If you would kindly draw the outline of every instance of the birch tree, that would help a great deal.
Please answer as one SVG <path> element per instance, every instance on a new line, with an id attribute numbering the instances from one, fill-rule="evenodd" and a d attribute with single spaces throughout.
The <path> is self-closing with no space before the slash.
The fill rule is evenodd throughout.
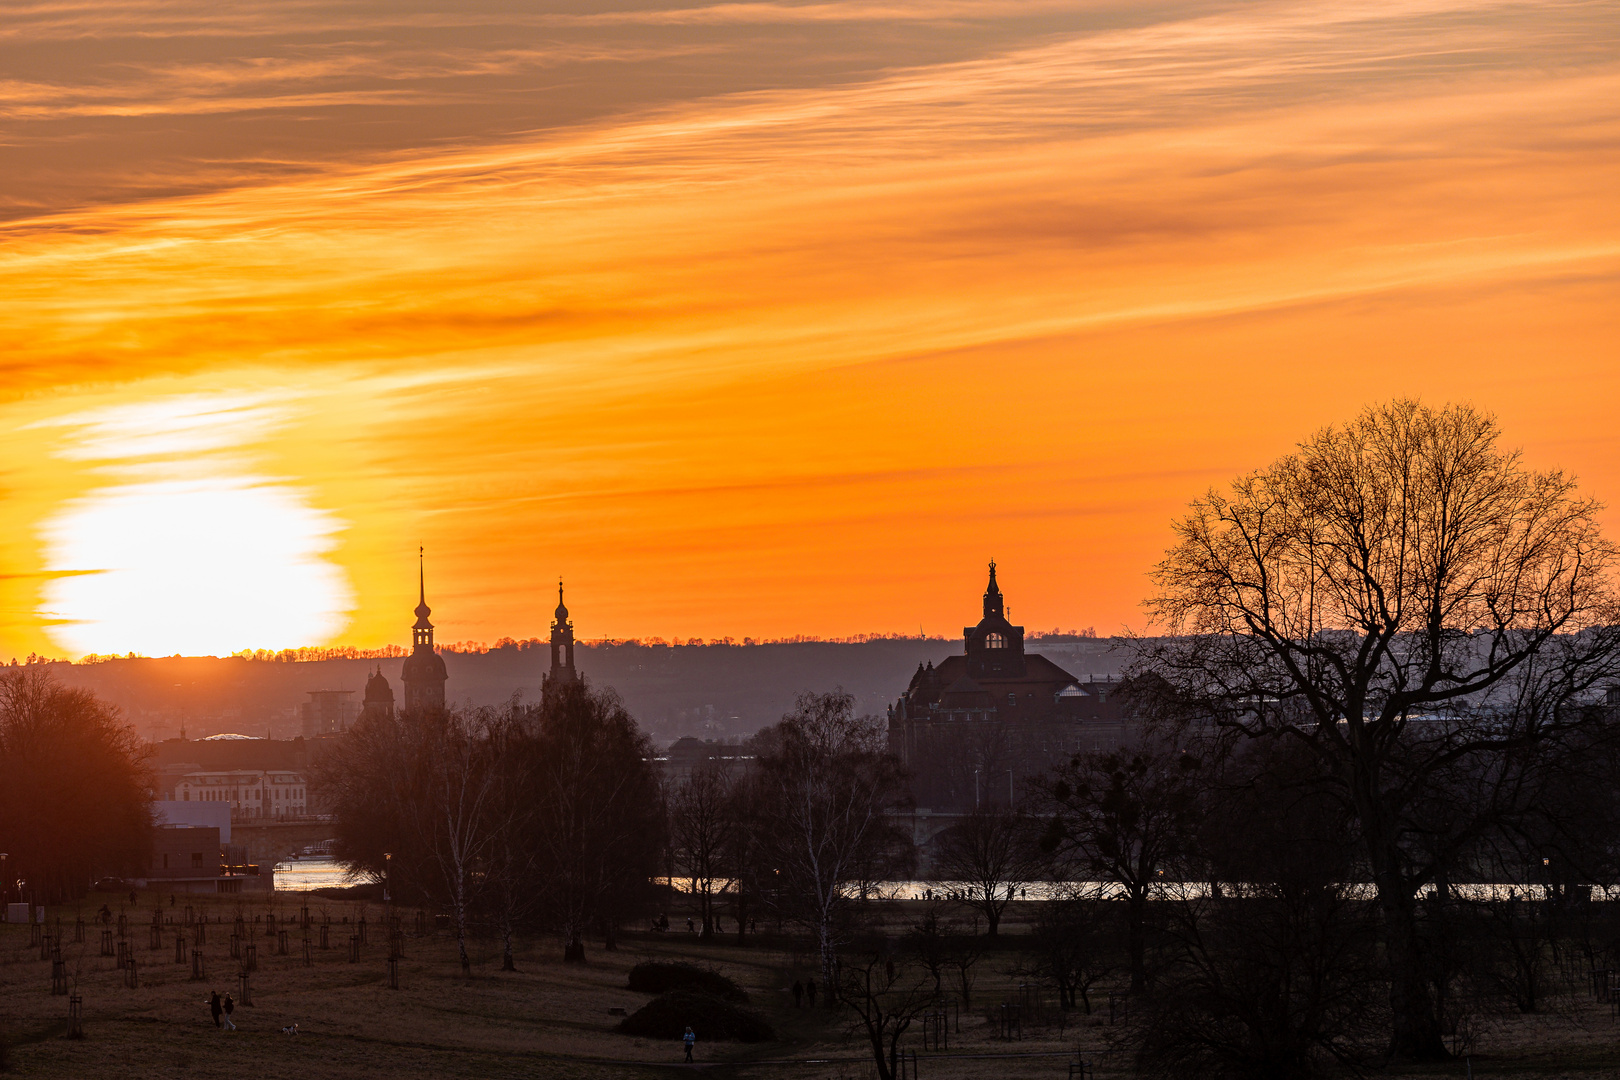
<path id="1" fill-rule="evenodd" d="M 841 940 L 840 921 L 859 900 L 847 891 L 852 884 L 873 882 L 882 876 L 894 858 L 897 838 L 885 819 L 885 810 L 897 803 L 902 790 L 899 763 L 884 751 L 885 729 L 876 717 L 855 715 L 853 697 L 840 689 L 831 693 L 801 695 L 793 712 L 758 736 L 759 764 L 769 798 L 766 829 L 777 903 L 786 916 L 806 926 L 816 938 L 824 987 L 837 987 L 835 960 Z"/>

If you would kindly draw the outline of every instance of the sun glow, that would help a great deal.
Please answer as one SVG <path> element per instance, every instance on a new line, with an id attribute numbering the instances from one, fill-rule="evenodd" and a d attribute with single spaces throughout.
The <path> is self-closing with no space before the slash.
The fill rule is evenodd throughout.
<path id="1" fill-rule="evenodd" d="M 342 525 L 334 516 L 312 506 L 306 493 L 287 483 L 249 471 L 252 462 L 240 449 L 275 427 L 285 413 L 274 404 L 247 398 L 190 395 L 49 421 L 73 432 L 56 453 L 63 459 L 99 462 L 98 473 L 121 479 L 71 501 L 41 527 L 49 576 L 40 613 L 54 642 L 78 653 L 221 655 L 247 648 L 325 641 L 342 629 L 353 597 L 345 575 L 326 558 Z"/>
<path id="2" fill-rule="evenodd" d="M 1002 558 L 1023 624 L 1144 629 L 1140 597 L 1186 500 L 1371 402 L 1405 395 L 1493 410 L 1536 467 L 1564 467 L 1613 507 L 1620 482 L 1615 316 L 1620 244 L 1620 21 L 1615 4 L 1568 2 L 1205 0 L 1155 6 L 1104 0 L 845 0 L 554 5 L 87 1 L 28 5 L 0 28 L 0 508 L 0 653 L 398 644 L 408 639 L 421 543 L 440 641 L 545 636 L 561 573 L 585 636 L 772 637 L 959 630 L 985 557 Z"/>

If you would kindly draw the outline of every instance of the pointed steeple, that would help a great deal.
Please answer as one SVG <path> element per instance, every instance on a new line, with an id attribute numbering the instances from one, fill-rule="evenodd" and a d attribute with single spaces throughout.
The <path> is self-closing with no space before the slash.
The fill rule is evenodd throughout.
<path id="1" fill-rule="evenodd" d="M 431 611 L 425 600 L 425 577 L 423 549 L 419 547 L 419 602 L 414 612 L 417 617 L 412 629 L 413 651 L 403 665 L 401 675 L 404 692 L 404 706 L 407 711 L 443 709 L 445 705 L 444 685 L 447 678 L 444 662 L 436 652 L 434 645 L 433 625 L 429 619 Z"/>
<path id="2" fill-rule="evenodd" d="M 414 610 L 417 620 L 412 629 L 428 631 L 427 643 L 432 644 L 432 625 L 429 619 L 431 611 L 425 600 L 425 562 L 424 549 L 419 546 L 419 603 Z"/>
<path id="3" fill-rule="evenodd" d="M 569 618 L 569 612 L 564 602 L 563 582 L 559 578 L 558 599 L 550 634 L 551 664 L 550 670 L 543 680 L 544 684 L 576 681 L 577 673 L 574 664 L 574 653 L 575 643 L 573 626 Z"/>
<path id="4" fill-rule="evenodd" d="M 1003 597 L 998 585 L 996 577 L 996 562 L 992 559 L 989 564 L 989 581 L 983 600 L 983 613 L 985 618 L 998 617 L 1003 617 Z"/>

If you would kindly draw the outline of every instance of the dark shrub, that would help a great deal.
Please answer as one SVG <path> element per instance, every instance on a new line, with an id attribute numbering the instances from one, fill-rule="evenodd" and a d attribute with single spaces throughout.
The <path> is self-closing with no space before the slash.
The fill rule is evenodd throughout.
<path id="1" fill-rule="evenodd" d="M 623 1033 L 657 1039 L 680 1039 L 689 1025 L 700 1041 L 733 1040 L 743 1042 L 769 1041 L 775 1038 L 774 1031 L 764 1019 L 749 1010 L 708 994 L 691 990 L 675 990 L 657 997 L 621 1022 L 617 1029 Z"/>
<path id="2" fill-rule="evenodd" d="M 717 972 L 688 963 L 644 962 L 633 967 L 629 974 L 629 989 L 643 993 L 658 994 L 681 989 L 698 991 L 715 997 L 737 1002 L 747 1002 L 748 996 L 737 983 Z"/>

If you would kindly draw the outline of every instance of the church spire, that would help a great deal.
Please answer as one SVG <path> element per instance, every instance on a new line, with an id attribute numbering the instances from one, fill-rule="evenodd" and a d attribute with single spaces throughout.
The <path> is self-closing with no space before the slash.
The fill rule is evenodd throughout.
<path id="1" fill-rule="evenodd" d="M 983 600 L 983 613 L 985 618 L 998 617 L 1003 616 L 1003 597 L 998 585 L 996 577 L 996 562 L 992 559 L 989 564 L 989 581 Z"/>
<path id="2" fill-rule="evenodd" d="M 433 625 L 429 619 L 431 611 L 425 600 L 425 557 L 423 549 L 419 546 L 419 602 L 415 610 L 416 620 L 412 627 L 413 652 L 406 660 L 401 673 L 404 695 L 404 704 L 407 711 L 442 710 L 445 706 L 445 694 L 444 687 L 447 677 L 445 666 L 434 647 Z"/>
<path id="3" fill-rule="evenodd" d="M 558 593 L 558 604 L 555 610 L 550 636 L 551 656 L 551 670 L 544 680 L 547 684 L 557 682 L 571 682 L 578 679 L 574 663 L 574 631 L 564 599 L 563 582 L 559 578 Z"/>
<path id="4" fill-rule="evenodd" d="M 425 558 L 423 548 L 419 547 L 419 602 L 414 611 L 417 618 L 413 626 L 413 644 L 417 646 L 426 645 L 431 647 L 433 643 L 433 625 L 429 620 L 431 610 L 425 601 L 425 571 L 424 566 Z"/>

